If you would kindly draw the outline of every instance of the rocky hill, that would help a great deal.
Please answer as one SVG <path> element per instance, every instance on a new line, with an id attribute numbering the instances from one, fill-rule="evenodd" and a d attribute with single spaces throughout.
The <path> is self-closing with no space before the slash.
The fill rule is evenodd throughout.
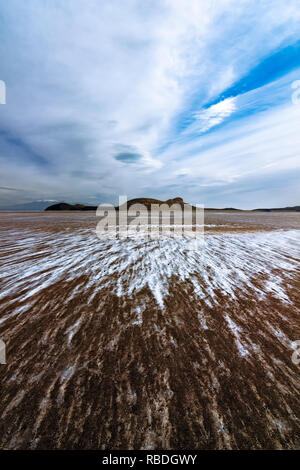
<path id="1" fill-rule="evenodd" d="M 169 199 L 166 201 L 164 201 L 152 198 L 137 198 L 127 201 L 127 208 L 130 208 L 132 205 L 141 204 L 150 210 L 152 204 L 166 204 L 171 207 L 174 204 L 179 204 L 182 209 L 185 203 L 182 198 L 178 197 L 177 198 Z M 89 206 L 82 204 L 74 204 L 74 205 L 62 202 L 57 204 L 52 205 L 46 208 L 45 211 L 95 211 L 97 208 L 97 206 Z M 119 210 L 121 208 L 118 206 L 116 206 L 116 210 Z"/>
<path id="2" fill-rule="evenodd" d="M 74 205 L 62 202 L 60 203 L 49 206 L 44 210 L 47 211 L 95 211 L 97 208 L 97 206 L 89 206 L 81 204 L 76 204 Z"/>
<path id="3" fill-rule="evenodd" d="M 185 203 L 181 197 L 177 197 L 175 198 L 164 201 L 152 198 L 135 198 L 127 201 L 127 208 L 130 208 L 132 205 L 141 204 L 150 210 L 152 204 L 166 204 L 171 207 L 174 204 L 179 204 L 182 209 L 183 209 Z M 71 204 L 62 202 L 48 206 L 43 210 L 48 211 L 96 211 L 98 206 L 90 206 L 82 204 Z M 252 212 L 300 212 L 300 206 L 292 206 L 294 207 L 276 208 L 261 208 L 252 210 Z M 219 209 L 215 208 L 209 208 L 205 207 L 205 211 L 242 211 L 241 209 L 231 208 L 232 207 Z M 118 210 L 121 208 L 117 205 L 114 209 Z M 195 206 L 190 206 L 194 209 L 195 209 Z"/>

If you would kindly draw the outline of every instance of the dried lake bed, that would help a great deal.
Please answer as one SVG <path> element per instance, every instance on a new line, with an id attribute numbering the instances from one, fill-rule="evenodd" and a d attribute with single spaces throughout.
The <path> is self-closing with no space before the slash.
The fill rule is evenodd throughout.
<path id="1" fill-rule="evenodd" d="M 97 219 L 94 213 L 0 213 L 0 337 L 6 344 L 6 364 L 0 364 L 0 449 L 294 449 L 300 447 L 300 367 L 292 359 L 292 343 L 300 339 L 300 213 L 206 212 L 204 246 L 194 250 L 189 249 L 185 239 L 162 238 L 149 240 L 138 237 L 125 240 L 99 240 L 95 233 Z"/>

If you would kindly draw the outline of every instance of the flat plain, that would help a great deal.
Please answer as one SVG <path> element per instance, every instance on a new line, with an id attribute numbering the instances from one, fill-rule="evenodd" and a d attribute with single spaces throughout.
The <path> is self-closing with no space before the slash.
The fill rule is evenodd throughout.
<path id="1" fill-rule="evenodd" d="M 0 365 L 0 449 L 294 449 L 300 447 L 299 366 L 292 361 L 292 342 L 300 339 L 300 213 L 282 213 L 224 212 L 205 212 L 205 228 L 204 247 L 189 250 L 185 239 L 162 238 L 149 240 L 138 237 L 125 240 L 99 240 L 95 234 L 97 219 L 94 213 L 0 213 L 0 337 L 6 344 L 6 364 Z"/>

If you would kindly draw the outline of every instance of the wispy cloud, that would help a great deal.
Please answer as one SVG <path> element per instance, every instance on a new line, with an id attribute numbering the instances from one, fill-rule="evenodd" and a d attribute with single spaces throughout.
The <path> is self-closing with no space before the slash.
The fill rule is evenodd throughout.
<path id="1" fill-rule="evenodd" d="M 17 191 L 18 192 L 23 190 L 19 189 L 18 189 L 10 187 L 0 186 L 0 190 L 7 191 L 15 191 L 13 192 Z"/>
<path id="2" fill-rule="evenodd" d="M 195 202 L 223 205 L 222 184 L 232 199 L 229 205 L 258 205 L 262 192 L 254 191 L 249 202 L 243 202 L 243 195 L 234 192 L 244 181 L 246 194 L 258 179 L 266 184 L 264 205 L 269 205 L 280 196 L 272 183 L 280 181 L 279 171 L 297 172 L 298 116 L 290 101 L 292 79 L 300 78 L 299 66 L 300 11 L 294 0 L 280 0 L 260 2 L 229 0 L 209 1 L 155 0 L 151 3 L 132 0 L 53 2 L 11 0 L 2 4 L 1 79 L 5 81 L 7 90 L 7 104 L 0 108 L 0 184 L 4 187 L 23 187 L 26 199 L 94 200 L 99 197 L 107 200 L 121 193 L 131 196 L 152 195 L 169 197 L 179 195 Z M 281 192 L 282 204 L 297 202 L 292 183 L 289 190 Z M 21 200 L 16 192 L 14 201 Z"/>
<path id="3" fill-rule="evenodd" d="M 236 110 L 236 98 L 228 98 L 208 107 L 201 110 L 193 114 L 194 122 L 186 129 L 185 133 L 203 133 L 216 126 L 223 122 L 227 118 Z"/>

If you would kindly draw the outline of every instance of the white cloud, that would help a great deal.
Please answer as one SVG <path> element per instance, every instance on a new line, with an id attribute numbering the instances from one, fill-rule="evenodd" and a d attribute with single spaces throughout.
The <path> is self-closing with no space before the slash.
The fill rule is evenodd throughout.
<path id="1" fill-rule="evenodd" d="M 196 183 L 198 194 L 194 202 L 210 202 L 205 191 L 201 190 L 201 186 L 214 188 L 214 197 L 219 198 L 221 205 L 224 200 L 224 191 L 230 194 L 227 205 L 233 197 L 239 207 L 250 208 L 259 205 L 269 206 L 297 204 L 300 198 L 299 178 L 300 174 L 300 160 L 299 156 L 300 140 L 299 128 L 300 116 L 300 107 L 289 103 L 270 110 L 266 110 L 258 115 L 252 115 L 226 129 L 224 128 L 216 134 L 209 134 L 169 149 L 165 155 L 168 171 L 164 173 L 163 184 L 168 186 L 176 175 L 182 174 L 186 175 L 185 184 L 186 188 Z M 255 190 L 259 180 L 264 192 L 264 201 L 258 200 Z M 183 168 L 178 168 L 178 163 L 184 159 Z M 247 198 L 241 197 L 240 193 L 243 188 Z M 248 192 L 252 187 L 254 193 L 249 196 Z M 186 168 L 192 169 L 189 173 Z"/>
<path id="2" fill-rule="evenodd" d="M 300 24 L 300 10 L 293 0 L 280 0 L 261 2 L 229 0 L 210 1 L 156 0 L 149 2 L 114 0 L 106 2 L 80 0 L 60 2 L 25 1 L 11 0 L 2 4 L 4 39 L 1 44 L 1 71 L 7 87 L 7 104 L 1 107 L 0 122 L 5 141 L 0 147 L 0 185 L 25 189 L 28 198 L 85 200 L 98 194 L 108 195 L 123 193 L 131 196 L 142 195 L 147 187 L 162 187 L 171 168 L 178 171 L 181 166 L 194 173 L 194 167 L 185 161 L 203 143 L 193 139 L 187 144 L 181 142 L 177 124 L 182 114 L 196 111 L 193 103 L 197 102 L 196 126 L 200 132 L 210 129 L 230 117 L 239 105 L 237 100 L 228 98 L 204 110 L 203 105 L 245 74 L 266 55 L 282 44 L 292 42 L 297 38 Z M 136 164 L 127 165 L 115 159 L 117 146 L 133 147 L 142 157 Z M 218 150 L 220 169 L 230 153 L 229 147 Z M 207 179 L 215 180 L 215 167 L 206 163 L 205 168 Z M 237 161 L 231 163 L 238 173 L 243 170 L 233 143 L 233 153 Z M 162 150 L 170 140 L 173 144 L 169 151 Z M 212 181 L 201 181 L 202 186 Z M 209 158 L 215 159 L 211 150 Z M 184 186 L 177 190 L 184 193 Z"/>
<path id="3" fill-rule="evenodd" d="M 213 105 L 208 108 L 195 113 L 194 117 L 197 121 L 189 127 L 186 132 L 189 133 L 194 132 L 203 133 L 223 122 L 224 120 L 236 111 L 236 98 L 232 97 L 233 98 L 228 98 Z"/>

